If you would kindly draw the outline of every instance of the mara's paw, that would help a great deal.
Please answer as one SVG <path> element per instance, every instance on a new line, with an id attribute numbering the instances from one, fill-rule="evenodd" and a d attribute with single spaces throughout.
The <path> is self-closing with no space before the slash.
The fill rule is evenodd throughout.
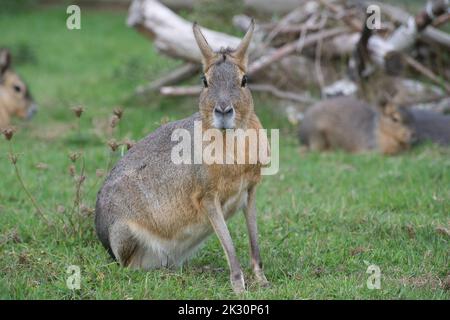
<path id="1" fill-rule="evenodd" d="M 262 271 L 260 272 L 255 273 L 255 277 L 256 283 L 260 286 L 264 288 L 267 288 L 271 286 L 270 282 L 267 279 L 263 272 Z"/>
<path id="2" fill-rule="evenodd" d="M 239 295 L 245 292 L 245 283 L 244 278 L 242 272 L 240 273 L 235 275 L 231 275 L 231 284 L 234 292 Z"/>

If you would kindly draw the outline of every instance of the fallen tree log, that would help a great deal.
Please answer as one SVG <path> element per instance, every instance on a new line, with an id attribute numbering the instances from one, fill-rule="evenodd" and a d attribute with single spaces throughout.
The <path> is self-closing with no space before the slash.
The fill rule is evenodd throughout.
<path id="1" fill-rule="evenodd" d="M 192 23 L 178 16 L 172 11 L 160 3 L 154 0 L 134 0 L 129 10 L 128 21 L 128 25 L 135 28 L 140 32 L 149 37 L 153 40 L 156 47 L 159 51 L 171 57 L 197 63 L 201 63 L 201 54 L 195 42 L 192 32 Z M 249 69 L 250 74 L 255 73 L 265 67 L 269 64 L 279 60 L 300 48 L 298 42 L 286 44 L 283 48 L 269 54 L 250 64 Z M 202 31 L 213 49 L 217 51 L 225 47 L 236 48 L 241 39 L 219 32 L 203 28 Z M 347 31 L 346 27 L 338 27 L 328 30 L 324 30 L 307 36 L 302 43 L 302 48 L 314 44 L 319 40 L 329 38 Z"/>
<path id="2" fill-rule="evenodd" d="M 363 91 L 365 91 L 365 80 L 374 70 L 372 62 L 379 66 L 383 67 L 385 72 L 389 75 L 399 75 L 403 68 L 404 62 L 428 78 L 435 83 L 443 86 L 448 93 L 450 86 L 442 81 L 430 70 L 404 53 L 413 46 L 420 33 L 426 28 L 438 17 L 447 13 L 448 0 L 436 0 L 432 2 L 428 2 L 426 8 L 419 12 L 414 18 L 409 17 L 407 23 L 402 25 L 393 31 L 391 35 L 386 39 L 377 35 L 373 35 L 373 31 L 368 24 L 369 14 L 362 25 L 361 35 L 349 62 L 349 69 L 352 79 L 358 81 Z"/>
<path id="3" fill-rule="evenodd" d="M 319 84 L 320 80 L 315 68 L 314 58 L 303 55 L 297 55 L 293 54 L 285 57 L 279 61 L 269 65 L 258 73 L 251 77 L 251 83 L 258 83 L 262 82 L 275 84 L 280 89 L 291 91 L 302 91 L 307 89 L 316 88 Z M 321 67 L 323 76 L 328 84 L 341 77 L 338 71 L 333 63 L 329 61 L 322 61 Z"/>
<path id="4" fill-rule="evenodd" d="M 192 31 L 192 23 L 182 18 L 162 4 L 155 0 L 134 0 L 130 7 L 127 22 L 128 26 L 133 27 L 146 36 L 152 39 L 157 50 L 173 58 L 178 58 L 190 62 L 201 63 L 201 53 L 195 41 Z M 214 51 L 219 49 L 229 47 L 234 48 L 238 46 L 240 39 L 236 37 L 204 28 L 201 29 Z"/>
<path id="5" fill-rule="evenodd" d="M 256 26 L 250 54 L 248 73 L 250 77 L 250 88 L 256 92 L 266 92 L 278 98 L 294 101 L 300 104 L 311 104 L 314 99 L 300 92 L 313 88 L 321 87 L 323 95 L 335 95 L 341 91 L 355 92 L 354 82 L 338 82 L 334 87 L 326 86 L 343 77 L 343 69 L 339 64 L 350 55 L 361 38 L 360 33 L 364 25 L 362 21 L 361 8 L 350 6 L 338 1 L 322 0 L 317 2 L 309 1 L 298 1 L 293 9 L 278 21 L 271 20 Z M 129 10 L 128 24 L 151 39 L 158 51 L 170 57 L 183 60 L 185 64 L 159 79 L 138 88 L 137 92 L 159 91 L 162 95 L 199 95 L 200 87 L 172 87 L 177 83 L 192 76 L 200 70 L 201 56 L 192 32 L 192 22 L 182 18 L 156 0 L 134 0 Z M 406 62 L 415 69 L 428 77 L 435 83 L 439 83 L 439 71 L 434 64 L 428 63 L 418 55 L 416 60 L 405 59 L 399 60 L 399 51 L 408 51 L 409 46 L 415 44 L 415 39 L 422 36 L 417 32 L 437 32 L 437 37 L 443 36 L 441 32 L 428 25 L 433 21 L 421 12 L 418 19 L 411 19 L 409 13 L 403 22 L 414 20 L 414 26 L 404 25 L 395 30 L 396 23 L 389 21 L 386 28 L 367 38 L 366 46 L 372 63 L 398 72 L 399 63 Z M 209 43 L 216 51 L 225 47 L 234 48 L 241 42 L 239 38 L 219 32 L 202 28 Z M 247 15 L 234 16 L 233 22 L 242 30 L 247 29 L 250 19 Z M 434 46 L 430 46 L 426 56 L 439 55 Z M 378 88 L 369 84 L 368 89 L 375 93 Z M 337 59 L 326 59 L 330 56 Z M 393 20 L 399 22 L 400 17 Z M 447 19 L 441 19 L 440 24 Z"/>
<path id="6" fill-rule="evenodd" d="M 164 96 L 198 96 L 201 92 L 202 88 L 199 86 L 165 86 L 160 88 L 160 94 Z"/>
<path id="7" fill-rule="evenodd" d="M 303 42 L 299 43 L 299 41 L 292 42 L 287 44 L 264 56 L 252 62 L 249 66 L 249 74 L 256 73 L 262 69 L 275 62 L 280 60 L 285 57 L 293 53 L 301 50 L 308 46 L 312 45 L 316 43 L 320 40 L 322 40 L 338 35 L 347 31 L 348 29 L 344 27 L 331 28 L 333 29 L 323 30 L 312 34 L 306 37 Z"/>
<path id="8" fill-rule="evenodd" d="M 397 29 L 392 34 L 387 41 L 397 48 L 395 50 L 401 51 L 405 51 L 413 45 L 415 41 L 426 28 L 438 17 L 447 13 L 448 0 L 435 0 L 435 1 L 427 3 L 427 7 L 415 15 L 414 19 L 411 17 L 408 18 L 407 22 Z"/>
<path id="9" fill-rule="evenodd" d="M 404 78 L 389 79 L 383 78 L 380 81 L 388 83 L 389 86 L 392 86 L 395 92 L 399 93 L 396 101 L 401 104 L 411 105 L 412 104 L 435 102 L 449 96 L 440 88 L 440 87 L 423 83 L 414 79 Z M 322 95 L 326 97 L 331 97 L 347 95 L 358 96 L 358 84 L 350 79 L 345 78 L 339 80 L 324 88 Z M 378 89 L 379 91 L 383 85 L 374 84 L 370 84 Z M 363 97 L 367 99 L 369 97 Z"/>
<path id="10" fill-rule="evenodd" d="M 346 57 L 350 55 L 354 49 L 360 38 L 360 32 L 352 32 L 350 33 L 346 33 L 338 35 L 326 41 L 323 45 L 324 56 L 332 58 Z"/>
<path id="11" fill-rule="evenodd" d="M 179 82 L 190 78 L 197 73 L 200 69 L 200 64 L 187 63 L 172 71 L 168 74 L 146 85 L 139 86 L 136 90 L 136 94 L 140 95 L 144 94 L 148 92 L 159 90 L 161 87 L 175 84 Z"/>
<path id="12" fill-rule="evenodd" d="M 293 89 L 303 87 L 309 87 L 317 85 L 317 78 L 313 69 L 304 67 L 306 60 L 300 56 L 293 56 L 292 54 L 314 45 L 319 41 L 329 39 L 337 35 L 347 32 L 348 28 L 344 26 L 317 31 L 307 35 L 299 40 L 287 44 L 281 48 L 268 48 L 261 50 L 262 45 L 257 36 L 254 37 L 253 45 L 251 45 L 250 62 L 248 72 L 250 77 L 254 76 L 254 82 L 271 82 L 284 89 Z M 201 56 L 192 33 L 192 23 L 180 17 L 160 3 L 153 0 L 134 0 L 129 10 L 128 24 L 153 40 L 156 47 L 160 52 L 173 58 L 180 59 L 190 63 L 201 64 Z M 202 28 L 207 39 L 215 51 L 223 47 L 236 47 L 241 39 L 226 34 Z M 155 82 L 137 89 L 137 93 L 154 90 L 167 85 L 175 84 L 177 79 L 181 79 L 178 72 L 190 74 L 189 70 L 181 70 Z M 291 14 L 287 15 L 296 22 L 302 17 Z M 325 70 L 327 80 L 331 73 Z M 297 82 L 290 83 L 293 79 Z M 268 72 L 262 72 L 265 68 Z"/>
<path id="13" fill-rule="evenodd" d="M 268 44 L 279 34 L 282 33 L 285 28 L 292 24 L 297 24 L 305 22 L 305 20 L 313 14 L 318 12 L 318 4 L 314 2 L 307 2 L 305 6 L 300 6 L 290 12 L 281 19 L 277 23 L 273 29 L 269 32 L 265 38 L 265 43 Z"/>
<path id="14" fill-rule="evenodd" d="M 418 37 L 421 40 L 428 43 L 432 43 L 440 45 L 450 49 L 450 35 L 433 27 L 428 25 L 420 34 Z M 379 6 L 382 12 L 388 16 L 392 20 L 402 24 L 406 25 L 412 16 L 407 12 L 399 8 L 392 5 L 381 2 L 375 1 L 366 1 L 366 4 L 375 4 Z"/>
<path id="15" fill-rule="evenodd" d="M 367 20 L 360 24 L 361 36 L 355 46 L 352 58 L 349 64 L 351 69 L 351 73 L 355 75 L 355 69 L 357 69 L 358 77 L 365 77 L 371 72 L 365 65 L 369 66 L 369 60 L 384 69 L 390 75 L 397 75 L 403 70 L 403 60 L 400 53 L 405 51 L 412 47 L 415 41 L 438 16 L 446 14 L 448 4 L 448 0 L 437 0 L 427 3 L 427 7 L 418 13 L 414 18 L 400 10 L 400 16 L 408 16 L 400 19 L 405 20 L 403 24 L 398 28 L 386 39 L 377 35 L 373 35 L 373 30 L 369 28 Z M 325 0 L 319 0 L 325 5 L 335 12 L 338 10 L 334 5 L 330 4 Z M 350 26 L 356 29 L 356 19 L 348 21 L 343 20 Z M 399 8 L 393 7 L 396 13 Z M 365 75 L 361 74 L 365 71 Z M 436 79 L 431 79 L 436 82 Z"/>
<path id="16" fill-rule="evenodd" d="M 263 92 L 268 93 L 278 98 L 283 99 L 289 100 L 301 103 L 305 103 L 310 104 L 316 102 L 316 99 L 312 98 L 308 93 L 302 94 L 291 92 L 281 90 L 270 84 L 250 84 L 249 87 L 251 91 L 258 92 Z M 161 95 L 168 96 L 197 96 L 201 93 L 202 89 L 200 86 L 165 86 L 160 89 Z"/>
<path id="17" fill-rule="evenodd" d="M 357 69 L 361 73 L 364 68 L 360 65 L 364 60 L 368 58 L 379 66 L 383 68 L 390 74 L 397 74 L 401 69 L 401 61 L 397 52 L 396 47 L 393 43 L 389 42 L 377 35 L 372 35 L 372 30 L 368 28 L 366 19 L 363 23 L 354 17 L 344 16 L 343 21 L 354 31 L 358 31 L 361 35 L 355 44 L 348 43 L 352 51 L 354 51 L 354 55 L 352 60 L 350 60 L 350 68 Z M 339 14 L 341 10 L 337 5 L 326 0 L 319 0 L 321 4 L 334 13 Z M 360 57 L 361 50 L 362 51 L 366 52 L 367 57 Z M 355 38 L 347 38 L 347 40 L 354 40 Z M 354 73 L 354 69 L 350 72 Z M 360 44 L 362 40 L 364 43 Z"/>
<path id="18" fill-rule="evenodd" d="M 438 17 L 434 22 L 433 20 L 432 26 L 436 28 L 449 22 L 450 20 L 450 13 L 449 13 L 442 15 Z"/>

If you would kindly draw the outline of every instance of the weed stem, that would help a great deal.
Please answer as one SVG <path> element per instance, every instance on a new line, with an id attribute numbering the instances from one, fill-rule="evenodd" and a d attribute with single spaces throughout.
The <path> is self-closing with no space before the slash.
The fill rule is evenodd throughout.
<path id="1" fill-rule="evenodd" d="M 49 220 L 47 219 L 42 210 L 39 206 L 37 202 L 34 197 L 28 189 L 25 184 L 20 173 L 20 171 L 17 164 L 17 158 L 13 151 L 12 146 L 10 141 L 9 143 L 10 159 L 15 169 L 15 173 L 18 180 L 21 185 L 22 188 L 25 192 L 41 218 L 49 225 L 51 224 Z"/>

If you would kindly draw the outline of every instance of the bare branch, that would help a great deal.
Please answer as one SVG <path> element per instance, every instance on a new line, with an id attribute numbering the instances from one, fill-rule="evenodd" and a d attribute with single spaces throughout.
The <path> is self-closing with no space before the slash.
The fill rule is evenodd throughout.
<path id="1" fill-rule="evenodd" d="M 445 89 L 446 92 L 450 94 L 450 84 L 436 75 L 430 70 L 425 66 L 416 60 L 409 56 L 405 54 L 403 56 L 404 59 L 407 63 L 409 65 L 417 71 L 429 79 L 433 82 L 441 86 Z"/>
<path id="2" fill-rule="evenodd" d="M 274 62 L 280 60 L 285 57 L 297 51 L 298 45 L 297 41 L 294 41 L 285 45 L 266 55 L 252 62 L 249 67 L 249 74 L 253 74 L 263 69 Z M 315 33 L 311 34 L 305 38 L 302 48 L 315 44 L 317 41 L 332 37 L 348 31 L 348 29 L 344 27 L 335 27 L 337 28 L 328 29 Z"/>
<path id="3" fill-rule="evenodd" d="M 164 86 L 172 85 L 189 78 L 196 74 L 200 69 L 200 64 L 187 63 L 172 71 L 168 74 L 163 77 L 156 80 L 146 85 L 139 86 L 136 90 L 136 95 L 141 95 L 153 91 L 157 90 Z"/>
<path id="4" fill-rule="evenodd" d="M 308 94 L 302 94 L 291 92 L 281 90 L 272 85 L 268 84 L 250 84 L 249 87 L 251 91 L 258 92 L 264 92 L 269 93 L 278 98 L 295 101 L 297 102 L 310 104 L 316 101 Z M 165 96 L 196 96 L 200 94 L 202 90 L 200 86 L 165 86 L 160 89 L 160 93 Z"/>

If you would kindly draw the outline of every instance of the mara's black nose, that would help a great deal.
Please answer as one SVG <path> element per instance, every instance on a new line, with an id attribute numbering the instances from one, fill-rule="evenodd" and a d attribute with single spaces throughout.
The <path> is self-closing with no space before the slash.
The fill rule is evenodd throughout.
<path id="1" fill-rule="evenodd" d="M 217 106 L 214 108 L 214 112 L 219 115 L 228 115 L 233 113 L 234 112 L 234 108 L 230 105 L 229 105 L 225 107 Z"/>

